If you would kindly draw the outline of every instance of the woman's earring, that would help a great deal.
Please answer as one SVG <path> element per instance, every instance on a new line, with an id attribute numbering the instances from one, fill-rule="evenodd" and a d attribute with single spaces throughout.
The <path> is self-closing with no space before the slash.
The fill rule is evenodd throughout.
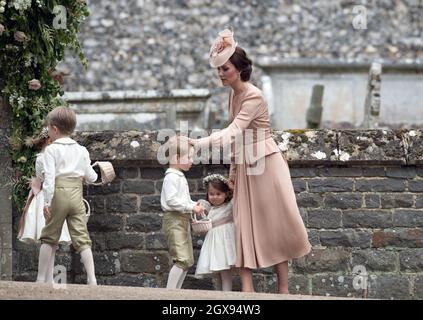
<path id="1" fill-rule="evenodd" d="M 241 72 L 240 74 L 239 72 L 238 77 L 237 79 L 240 80 L 242 78 L 240 76 Z"/>

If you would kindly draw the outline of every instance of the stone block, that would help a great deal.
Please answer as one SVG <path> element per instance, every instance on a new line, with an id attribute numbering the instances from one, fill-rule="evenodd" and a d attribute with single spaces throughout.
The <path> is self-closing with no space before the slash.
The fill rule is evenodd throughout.
<path id="1" fill-rule="evenodd" d="M 157 231 L 161 230 L 162 224 L 162 214 L 154 213 L 144 213 L 140 214 L 130 215 L 127 220 L 127 224 L 126 229 L 129 231 L 133 231 L 148 232 Z"/>
<path id="2" fill-rule="evenodd" d="M 371 209 L 369 210 L 357 209 L 359 210 L 347 210 L 343 211 L 342 221 L 345 228 L 387 228 L 392 226 L 392 214 L 390 210 Z"/>
<path id="3" fill-rule="evenodd" d="M 353 191 L 353 180 L 345 178 L 316 178 L 308 180 L 309 192 L 319 192 L 317 193 L 326 192 L 349 192 Z"/>
<path id="4" fill-rule="evenodd" d="M 317 248 L 313 248 L 312 252 L 307 255 L 307 256 L 294 260 L 293 264 L 293 268 L 296 273 L 302 273 L 300 274 L 309 273 L 334 272 L 342 272 L 348 270 L 349 258 L 350 256 L 347 250 L 341 249 L 328 248 L 324 249 Z"/>
<path id="5" fill-rule="evenodd" d="M 378 250 L 371 249 L 369 250 L 357 250 L 352 253 L 352 265 L 354 266 L 363 265 L 367 271 L 384 272 L 393 272 L 397 270 L 398 261 L 398 257 L 397 253 L 392 251 Z"/>
<path id="6" fill-rule="evenodd" d="M 109 196 L 106 198 L 106 204 L 107 212 L 110 213 L 136 213 L 137 211 L 137 196 L 132 195 L 128 195 L 120 194 L 119 195 L 115 195 Z"/>
<path id="7" fill-rule="evenodd" d="M 320 209 L 315 210 L 311 209 L 308 209 L 308 227 L 313 228 L 337 228 L 341 227 L 342 213 L 340 210 Z"/>
<path id="8" fill-rule="evenodd" d="M 372 235 L 369 231 L 361 230 L 357 230 L 345 229 L 343 230 L 326 230 L 320 231 L 319 238 L 320 236 L 320 242 L 322 246 L 345 247 L 352 247 L 369 248 L 371 244 Z"/>
<path id="9" fill-rule="evenodd" d="M 334 193 L 328 193 L 325 198 L 324 201 L 324 207 L 326 208 L 341 209 L 353 209 L 360 208 L 362 205 L 362 195 L 358 193 L 342 193 L 338 194 Z"/>
<path id="10" fill-rule="evenodd" d="M 160 274 L 168 270 L 169 264 L 169 258 L 167 253 L 156 252 L 136 251 L 132 250 L 130 251 L 126 251 L 121 253 L 121 269 L 123 272 L 134 273 L 147 273 Z"/>

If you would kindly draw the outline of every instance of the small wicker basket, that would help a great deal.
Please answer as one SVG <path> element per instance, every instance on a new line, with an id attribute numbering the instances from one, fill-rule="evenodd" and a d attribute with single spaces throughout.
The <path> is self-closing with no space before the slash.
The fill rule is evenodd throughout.
<path id="1" fill-rule="evenodd" d="M 104 185 L 111 182 L 115 177 L 116 175 L 113 166 L 110 162 L 106 161 L 97 161 L 91 166 L 93 167 L 98 166 L 100 170 L 101 180 L 101 182 L 95 183 L 90 183 L 93 185 Z"/>
<path id="2" fill-rule="evenodd" d="M 91 211 L 90 206 L 87 200 L 85 199 L 83 199 L 84 204 L 86 208 L 85 222 L 88 223 L 88 222 L 90 215 Z"/>
<path id="3" fill-rule="evenodd" d="M 192 213 L 191 216 L 192 221 L 191 222 L 192 229 L 194 233 L 201 234 L 206 234 L 212 227 L 212 223 L 211 219 L 207 218 L 204 214 L 201 215 L 202 219 L 201 220 L 197 220 L 196 214 Z"/>

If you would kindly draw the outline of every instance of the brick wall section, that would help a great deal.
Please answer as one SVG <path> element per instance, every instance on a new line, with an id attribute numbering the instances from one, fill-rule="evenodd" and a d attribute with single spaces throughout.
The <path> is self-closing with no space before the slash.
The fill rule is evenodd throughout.
<path id="1" fill-rule="evenodd" d="M 290 293 L 322 295 L 398 299 L 423 299 L 423 166 L 418 154 L 420 131 L 386 132 L 337 132 L 325 131 L 291 132 L 276 132 L 275 137 L 286 157 L 290 159 L 291 173 L 299 207 L 313 246 L 312 254 L 290 263 Z M 147 158 L 156 152 L 154 133 L 144 133 L 82 133 L 75 137 L 90 149 L 93 159 L 106 159 L 106 153 L 113 159 L 118 178 L 108 186 L 85 188 L 84 195 L 90 202 L 93 210 L 89 223 L 99 284 L 164 287 L 170 265 L 161 225 L 160 192 L 165 169 Z M 35 280 L 39 248 L 14 241 L 14 280 Z M 201 180 L 209 172 L 227 173 L 228 165 L 196 165 L 187 175 L 193 200 L 205 196 Z M 62 246 L 56 262 L 67 267 L 69 282 L 84 283 L 85 277 L 78 258 L 70 248 Z M 276 279 L 270 268 L 257 271 L 254 276 L 256 290 L 266 292 L 276 292 Z M 214 289 L 214 282 L 210 279 L 194 279 L 192 267 L 183 288 Z M 367 291 L 354 289 L 353 284 L 361 284 L 355 272 L 364 267 L 367 272 Z M 124 145 L 135 139 L 141 143 L 140 150 L 126 153 Z M 351 153 L 341 138 L 346 135 L 350 137 L 349 141 L 357 140 L 360 144 L 351 146 Z M 193 241 L 197 258 L 203 238 L 195 235 Z M 312 159 L 316 150 L 326 153 L 333 159 Z M 335 158 L 348 151 L 349 160 L 340 161 Z M 236 276 L 235 289 L 240 290 L 240 281 Z M 18 216 L 15 212 L 14 221 L 15 233 Z M 334 151 L 323 146 L 334 146 Z M 397 149 L 391 146 L 397 142 Z"/>

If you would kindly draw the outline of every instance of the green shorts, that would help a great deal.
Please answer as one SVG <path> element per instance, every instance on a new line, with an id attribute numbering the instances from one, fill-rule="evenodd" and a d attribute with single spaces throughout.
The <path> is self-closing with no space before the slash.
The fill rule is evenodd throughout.
<path id="1" fill-rule="evenodd" d="M 81 178 L 74 178 L 58 177 L 55 181 L 55 190 L 50 209 L 50 218 L 46 220 L 46 224 L 42 231 L 40 239 L 42 243 L 46 243 L 52 245 L 57 245 L 61 234 L 64 222 L 66 219 L 73 246 L 77 252 L 80 252 L 87 248 L 91 248 L 92 244 L 87 228 L 86 219 L 85 221 L 86 210 L 83 201 L 83 190 Z"/>
<path id="2" fill-rule="evenodd" d="M 163 230 L 167 239 L 167 242 L 170 255 L 174 264 L 183 269 L 186 270 L 194 264 L 194 260 L 193 249 L 190 226 L 190 219 L 189 215 L 176 212 L 165 212 L 163 219 Z"/>

